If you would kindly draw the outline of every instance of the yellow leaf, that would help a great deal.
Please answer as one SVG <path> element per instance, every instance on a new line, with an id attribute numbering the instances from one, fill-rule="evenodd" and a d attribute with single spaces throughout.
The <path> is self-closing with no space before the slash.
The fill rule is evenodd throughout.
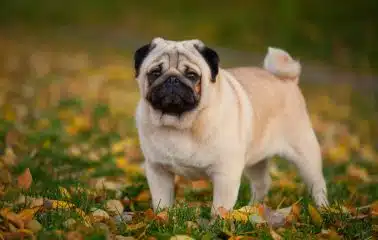
<path id="1" fill-rule="evenodd" d="M 359 167 L 355 165 L 351 164 L 352 165 L 349 165 L 347 169 L 347 173 L 350 177 L 361 180 L 365 182 L 367 182 L 371 181 L 371 179 L 366 169 Z"/>
<path id="2" fill-rule="evenodd" d="M 67 209 L 75 207 L 75 205 L 71 203 L 65 201 L 55 200 L 48 200 L 44 202 L 44 207 L 48 209 Z"/>
<path id="3" fill-rule="evenodd" d="M 119 153 L 124 152 L 128 144 L 130 144 L 130 140 L 128 139 L 124 140 L 123 140 L 112 145 L 112 146 L 111 150 L 113 154 L 115 154 Z"/>
<path id="4" fill-rule="evenodd" d="M 359 150 L 360 150 L 360 153 L 362 157 L 363 158 L 370 161 L 373 161 L 378 159 L 373 149 L 370 145 L 366 145 L 362 146 Z"/>
<path id="5" fill-rule="evenodd" d="M 85 225 L 87 226 L 91 226 L 90 221 L 90 217 L 86 215 L 84 211 L 79 208 L 75 208 L 75 210 L 78 214 L 79 215 L 83 218 L 84 222 Z"/>
<path id="6" fill-rule="evenodd" d="M 28 224 L 26 223 L 33 219 L 34 215 L 42 208 L 40 207 L 33 207 L 35 208 L 25 209 L 18 213 L 18 215 L 22 220 L 25 224 Z"/>
<path id="7" fill-rule="evenodd" d="M 378 216 L 378 200 L 374 202 L 371 204 L 371 214 L 374 216 Z"/>
<path id="8" fill-rule="evenodd" d="M 33 180 L 29 168 L 27 168 L 22 174 L 17 177 L 18 187 L 25 189 L 29 189 L 31 185 Z"/>
<path id="9" fill-rule="evenodd" d="M 146 225 L 146 223 L 141 222 L 136 224 L 131 224 L 127 226 L 127 229 L 130 231 L 134 231 L 145 227 Z"/>
<path id="10" fill-rule="evenodd" d="M 270 229 L 270 233 L 273 239 L 276 240 L 280 240 L 283 238 L 271 228 Z"/>
<path id="11" fill-rule="evenodd" d="M 0 216 L 1 216 L 6 219 L 7 219 L 14 224 L 20 229 L 23 229 L 24 227 L 24 223 L 20 217 L 15 213 L 10 211 L 10 209 L 6 208 L 0 210 Z"/>
<path id="12" fill-rule="evenodd" d="M 350 150 L 347 146 L 343 145 L 338 145 L 340 146 L 332 147 L 329 149 L 328 150 L 328 157 L 332 162 L 336 163 L 340 163 L 347 162 L 350 158 L 350 154 L 351 154 Z"/>
<path id="13" fill-rule="evenodd" d="M 281 189 L 285 188 L 283 189 L 289 189 L 293 190 L 297 188 L 298 187 L 296 183 L 290 179 L 282 177 L 278 180 L 273 182 L 273 184 L 274 186 L 279 188 Z"/>
<path id="14" fill-rule="evenodd" d="M 145 202 L 150 200 L 150 192 L 147 190 L 145 190 L 141 192 L 135 199 L 135 201 L 141 202 Z"/>
<path id="15" fill-rule="evenodd" d="M 71 199 L 71 196 L 67 189 L 63 187 L 59 187 L 59 190 L 62 196 L 66 199 Z"/>
<path id="16" fill-rule="evenodd" d="M 309 213 L 311 217 L 312 222 L 317 226 L 320 227 L 322 224 L 323 219 L 322 218 L 320 214 L 315 207 L 313 207 L 310 203 L 308 206 Z"/>
<path id="17" fill-rule="evenodd" d="M 231 218 L 236 221 L 239 221 L 244 223 L 248 221 L 248 215 L 245 213 L 235 210 L 231 212 Z"/>
<path id="18" fill-rule="evenodd" d="M 173 236 L 169 239 L 172 240 L 194 240 L 194 238 L 192 238 L 186 235 L 177 235 Z"/>
<path id="19" fill-rule="evenodd" d="M 47 149 L 51 147 L 51 142 L 48 140 L 44 142 L 42 146 L 42 147 Z"/>

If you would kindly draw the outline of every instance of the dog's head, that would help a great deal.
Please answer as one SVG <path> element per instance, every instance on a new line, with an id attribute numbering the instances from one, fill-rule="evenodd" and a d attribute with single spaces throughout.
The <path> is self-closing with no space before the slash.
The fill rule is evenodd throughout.
<path id="1" fill-rule="evenodd" d="M 139 48 L 134 55 L 134 59 L 136 78 L 139 84 L 140 92 L 142 96 L 149 104 L 153 112 L 161 118 L 165 116 L 179 119 L 184 115 L 191 114 L 200 108 L 206 100 L 209 87 L 217 81 L 219 58 L 217 53 L 213 50 L 207 47 L 199 40 L 175 41 L 165 40 L 161 38 L 155 38 L 149 43 Z"/>

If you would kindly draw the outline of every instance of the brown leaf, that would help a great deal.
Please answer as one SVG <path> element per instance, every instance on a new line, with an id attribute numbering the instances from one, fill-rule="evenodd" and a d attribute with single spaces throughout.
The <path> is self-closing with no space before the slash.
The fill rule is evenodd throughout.
<path id="1" fill-rule="evenodd" d="M 26 190 L 30 188 L 31 185 L 33 180 L 32 177 L 31 173 L 29 168 L 27 168 L 22 174 L 17 177 L 18 187 L 19 187 Z"/>
<path id="2" fill-rule="evenodd" d="M 3 233 L 2 236 L 4 240 L 15 240 L 24 239 L 27 235 L 26 233 L 22 232 L 9 232 L 7 233 Z"/>
<path id="3" fill-rule="evenodd" d="M 20 217 L 15 213 L 10 211 L 10 209 L 6 208 L 0 210 L 0 215 L 6 219 L 7 219 L 14 224 L 20 229 L 23 229 L 24 227 L 24 223 Z"/>
<path id="4" fill-rule="evenodd" d="M 17 158 L 12 148 L 8 147 L 6 147 L 5 150 L 4 156 L 2 158 L 5 165 L 10 166 L 14 166 L 16 164 L 17 160 Z"/>
<path id="5" fill-rule="evenodd" d="M 80 240 L 84 239 L 82 235 L 81 234 L 81 233 L 74 231 L 70 231 L 72 232 L 68 232 L 66 236 L 66 239 L 69 240 Z"/>
<path id="6" fill-rule="evenodd" d="M 270 229 L 270 233 L 273 239 L 276 240 L 280 240 L 283 238 L 271 228 Z"/>
<path id="7" fill-rule="evenodd" d="M 25 209 L 23 210 L 19 213 L 18 214 L 19 218 L 26 224 L 31 220 L 32 220 L 34 216 L 41 208 L 42 207 L 34 207 L 36 208 Z"/>
<path id="8" fill-rule="evenodd" d="M 150 207 L 149 209 L 145 211 L 145 215 L 147 219 L 152 220 L 156 217 L 155 213 L 154 212 Z"/>
<path id="9" fill-rule="evenodd" d="M 159 213 L 156 216 L 157 221 L 161 223 L 165 224 L 169 222 L 169 218 L 168 213 L 167 211 L 163 211 Z"/>
<path id="10" fill-rule="evenodd" d="M 150 192 L 147 190 L 145 190 L 141 192 L 135 199 L 135 201 L 142 202 L 146 202 L 150 200 Z"/>
<path id="11" fill-rule="evenodd" d="M 16 144 L 17 144 L 18 140 L 18 132 L 15 130 L 11 130 L 7 132 L 5 140 L 6 144 L 7 147 L 11 147 Z"/>
<path id="12" fill-rule="evenodd" d="M 198 181 L 193 181 L 191 182 L 192 188 L 193 190 L 198 191 L 203 191 L 209 188 L 210 186 L 209 182 L 205 180 L 196 180 Z"/>
<path id="13" fill-rule="evenodd" d="M 374 216 L 378 216 L 378 200 L 372 203 L 370 208 L 371 210 L 371 214 Z"/>
<path id="14" fill-rule="evenodd" d="M 349 165 L 347 169 L 347 173 L 350 177 L 367 182 L 371 181 L 371 179 L 366 169 L 360 167 L 352 164 L 350 165 Z"/>
<path id="15" fill-rule="evenodd" d="M 223 207 L 218 207 L 217 211 L 218 211 L 220 217 L 222 217 L 224 219 L 228 218 L 230 216 L 230 212 L 226 209 Z"/>
<path id="16" fill-rule="evenodd" d="M 299 204 L 293 204 L 292 207 L 292 212 L 294 216 L 295 216 L 298 220 L 300 216 L 301 206 Z"/>

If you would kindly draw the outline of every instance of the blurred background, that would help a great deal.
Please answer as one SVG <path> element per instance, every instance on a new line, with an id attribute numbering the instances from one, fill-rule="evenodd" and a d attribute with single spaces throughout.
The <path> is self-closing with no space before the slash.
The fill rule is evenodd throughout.
<path id="1" fill-rule="evenodd" d="M 157 1 L 97 0 L 0 0 L 0 210 L 13 205 L 17 211 L 25 207 L 25 197 L 33 197 L 33 203 L 44 199 L 70 201 L 87 214 L 94 215 L 93 208 L 105 209 L 105 199 L 121 201 L 121 211 L 134 212 L 148 209 L 150 197 L 146 180 L 143 174 L 143 161 L 135 126 L 134 114 L 139 95 L 133 69 L 133 52 L 156 36 L 176 40 L 198 38 L 219 52 L 222 67 L 253 65 L 261 66 L 268 46 L 283 48 L 302 63 L 303 69 L 300 84 L 306 99 L 314 128 L 321 144 L 325 175 L 329 189 L 329 196 L 332 202 L 343 201 L 346 206 L 364 206 L 378 199 L 378 0 L 347 1 L 265 0 L 204 1 L 194 0 L 188 1 L 166 0 Z M 304 195 L 305 188 L 294 167 L 276 157 L 271 166 L 273 186 L 266 200 L 270 207 L 288 206 L 301 200 Z M 177 198 L 200 205 L 211 200 L 211 185 L 203 180 L 191 182 L 176 177 Z M 46 232 L 63 229 L 68 218 L 81 219 L 81 215 L 71 211 L 53 211 L 49 210 L 33 213 Z M 241 186 L 237 208 L 246 205 L 250 196 L 248 184 L 245 180 Z M 364 228 L 356 228 L 362 221 L 356 216 L 357 225 L 342 225 L 351 238 L 356 239 L 356 233 L 366 234 Z M 0 232 L 12 231 L 11 227 L 5 227 L 0 216 Z M 140 218 L 132 217 L 135 224 L 140 227 Z M 117 234 L 130 234 L 128 227 Z M 148 234 L 161 228 L 149 227 Z M 345 215 L 338 214 L 343 224 Z"/>
<path id="2" fill-rule="evenodd" d="M 11 124 L 20 132 L 46 125 L 53 126 L 57 125 L 40 122 L 36 126 L 29 123 L 46 118 L 48 123 L 53 118 L 45 112 L 59 107 L 58 119 L 65 121 L 67 133 L 75 134 L 82 129 L 90 128 L 93 122 L 87 118 L 101 104 L 108 110 L 109 120 L 101 125 L 105 130 L 110 129 L 118 134 L 118 139 L 131 139 L 128 144 L 133 143 L 136 150 L 129 152 L 128 159 L 132 155 L 141 160 L 134 122 L 134 112 L 139 93 L 133 76 L 134 72 L 132 58 L 135 49 L 157 36 L 176 40 L 199 38 L 219 52 L 222 67 L 242 65 L 261 65 L 268 45 L 284 48 L 303 63 L 303 72 L 300 85 L 306 96 L 314 126 L 321 140 L 324 157 L 331 163 L 348 161 L 352 158 L 373 161 L 377 161 L 378 111 L 378 46 L 378 4 L 377 0 L 351 1 L 312 1 L 294 0 L 264 1 L 260 0 L 242 1 L 178 1 L 166 0 L 160 1 L 82 0 L 53 1 L 49 0 L 4 0 L 0 4 L 0 108 L 3 121 Z M 80 112 L 72 112 L 68 121 L 67 111 L 61 110 L 62 104 L 71 108 L 80 101 Z"/>

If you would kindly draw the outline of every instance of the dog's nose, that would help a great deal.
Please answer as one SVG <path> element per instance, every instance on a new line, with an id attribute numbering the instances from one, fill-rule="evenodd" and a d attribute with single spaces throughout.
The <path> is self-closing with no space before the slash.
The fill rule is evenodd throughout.
<path id="1" fill-rule="evenodd" d="M 170 85 L 175 86 L 179 84 L 179 78 L 176 76 L 171 76 L 167 79 L 167 83 Z"/>

